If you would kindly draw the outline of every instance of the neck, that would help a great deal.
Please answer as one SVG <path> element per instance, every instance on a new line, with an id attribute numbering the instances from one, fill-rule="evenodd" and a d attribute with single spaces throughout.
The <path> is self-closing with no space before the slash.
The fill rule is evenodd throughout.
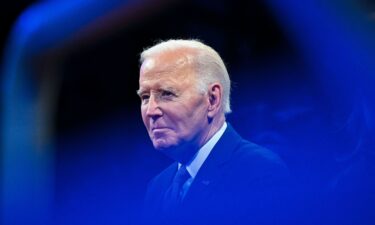
<path id="1" fill-rule="evenodd" d="M 223 115 L 221 115 L 217 117 L 212 119 L 209 123 L 205 133 L 207 133 L 201 137 L 203 137 L 199 143 L 199 148 L 200 148 L 210 140 L 218 131 L 223 125 L 225 121 L 225 116 Z"/>
<path id="2" fill-rule="evenodd" d="M 200 138 L 185 145 L 181 146 L 177 149 L 173 150 L 177 153 L 180 153 L 173 155 L 176 157 L 171 157 L 175 160 L 183 164 L 185 164 L 191 160 L 200 148 L 206 144 L 218 131 L 223 125 L 225 121 L 225 117 L 223 114 L 222 116 L 212 119 L 208 124 L 207 128 L 205 129 L 198 135 Z"/>

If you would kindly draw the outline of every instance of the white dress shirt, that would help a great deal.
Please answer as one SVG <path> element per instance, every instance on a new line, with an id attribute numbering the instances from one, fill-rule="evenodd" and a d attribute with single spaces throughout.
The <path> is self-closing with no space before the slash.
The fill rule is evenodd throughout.
<path id="1" fill-rule="evenodd" d="M 199 170 L 208 156 L 227 128 L 227 124 L 225 121 L 224 123 L 220 129 L 212 136 L 208 142 L 201 147 L 190 162 L 186 164 L 186 168 L 189 173 L 191 177 L 184 183 L 182 196 L 184 197 L 195 178 Z M 178 163 L 178 168 L 180 168 L 182 163 Z"/>

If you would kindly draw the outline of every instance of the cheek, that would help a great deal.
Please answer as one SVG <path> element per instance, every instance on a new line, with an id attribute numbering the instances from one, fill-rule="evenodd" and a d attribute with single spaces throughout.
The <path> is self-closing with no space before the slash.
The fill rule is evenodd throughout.
<path id="1" fill-rule="evenodd" d="M 196 103 L 189 108 L 193 109 L 195 109 L 191 111 L 189 117 L 193 120 L 198 122 L 199 121 L 201 122 L 205 117 L 206 119 L 207 113 L 207 107 L 204 101 L 203 100 L 199 101 L 195 102 Z"/>
<path id="2" fill-rule="evenodd" d="M 207 117 L 206 114 L 206 110 L 204 106 L 205 105 L 201 105 L 197 104 L 195 105 L 190 105 L 190 107 L 185 109 L 187 110 L 184 113 L 179 115 L 181 119 L 181 130 L 180 130 L 182 134 L 186 135 L 190 135 L 195 132 L 195 131 L 201 129 L 199 128 L 203 126 L 207 123 L 205 122 Z"/>
<path id="3" fill-rule="evenodd" d="M 141 107 L 141 114 L 142 120 L 143 122 L 146 127 L 147 129 L 148 127 L 148 125 L 146 113 L 146 109 L 143 107 Z"/>

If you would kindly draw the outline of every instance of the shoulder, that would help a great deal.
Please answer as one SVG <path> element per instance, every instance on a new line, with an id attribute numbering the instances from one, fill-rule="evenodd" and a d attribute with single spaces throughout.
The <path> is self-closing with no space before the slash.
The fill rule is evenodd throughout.
<path id="1" fill-rule="evenodd" d="M 277 154 L 270 150 L 266 148 L 253 143 L 246 140 L 242 140 L 238 146 L 234 149 L 233 154 L 233 160 L 234 160 L 238 163 L 243 163 L 242 167 L 243 166 L 248 166 L 252 165 L 253 167 L 264 166 L 271 165 L 279 167 L 286 167 L 285 163 L 283 161 Z"/>
<path id="2" fill-rule="evenodd" d="M 266 148 L 245 140 L 242 140 L 237 146 L 234 150 L 232 156 L 227 165 L 226 170 L 235 178 L 238 174 L 244 182 L 257 183 L 259 182 L 263 184 L 270 182 L 270 183 L 289 182 L 291 178 L 289 170 L 284 162 L 277 154 Z"/>
<path id="3" fill-rule="evenodd" d="M 218 162 L 224 161 L 225 165 L 222 167 L 226 174 L 233 176 L 237 173 L 245 176 L 241 179 L 245 178 L 246 180 L 257 179 L 260 177 L 268 177 L 272 178 L 277 177 L 286 177 L 290 176 L 287 166 L 281 158 L 277 154 L 266 148 L 244 139 L 240 136 L 229 123 L 228 127 L 218 144 L 217 149 L 211 153 L 217 156 L 212 157 L 219 158 Z"/>
<path id="4" fill-rule="evenodd" d="M 218 142 L 218 148 L 225 149 L 219 154 L 225 155 L 224 151 L 228 152 L 227 154 L 231 154 L 230 158 L 238 163 L 243 162 L 247 164 L 250 162 L 255 163 L 255 165 L 272 164 L 276 165 L 285 166 L 283 162 L 277 154 L 266 148 L 249 141 L 242 138 L 229 123 L 227 129 L 222 137 L 222 140 Z"/>

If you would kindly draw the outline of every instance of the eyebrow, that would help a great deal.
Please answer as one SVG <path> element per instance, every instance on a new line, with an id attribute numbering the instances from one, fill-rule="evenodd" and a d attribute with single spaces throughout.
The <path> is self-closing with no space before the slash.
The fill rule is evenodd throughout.
<path id="1" fill-rule="evenodd" d="M 136 91 L 137 95 L 140 96 L 146 91 L 142 89 L 140 89 Z"/>
<path id="2" fill-rule="evenodd" d="M 158 92 L 162 91 L 166 90 L 164 91 L 169 91 L 175 93 L 177 93 L 177 90 L 173 87 L 162 87 L 157 89 Z M 140 88 L 140 89 L 136 91 L 137 95 L 140 96 L 144 93 L 148 91 L 149 90 L 145 89 Z"/>
<path id="3" fill-rule="evenodd" d="M 164 90 L 176 93 L 178 91 L 173 87 L 165 87 L 163 88 L 159 88 L 159 90 Z"/>

